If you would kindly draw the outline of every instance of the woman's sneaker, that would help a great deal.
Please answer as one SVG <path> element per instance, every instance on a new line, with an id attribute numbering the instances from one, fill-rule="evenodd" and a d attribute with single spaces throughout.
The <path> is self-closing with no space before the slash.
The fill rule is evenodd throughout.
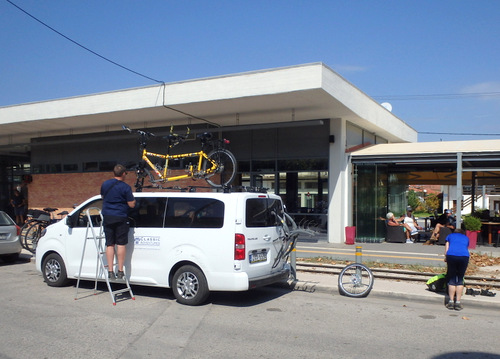
<path id="1" fill-rule="evenodd" d="M 118 271 L 117 275 L 117 279 L 122 280 L 123 280 L 124 276 L 124 272 L 122 271 Z"/>
<path id="2" fill-rule="evenodd" d="M 450 300 L 446 305 L 446 309 L 447 308 L 451 310 L 455 309 L 456 308 L 455 305 L 454 301 Z"/>
<path id="3" fill-rule="evenodd" d="M 108 271 L 108 278 L 113 280 L 116 279 L 116 276 L 114 272 L 112 271 Z"/>
<path id="4" fill-rule="evenodd" d="M 462 310 L 463 308 L 462 304 L 460 302 L 456 302 L 454 306 L 454 309 L 458 311 Z"/>

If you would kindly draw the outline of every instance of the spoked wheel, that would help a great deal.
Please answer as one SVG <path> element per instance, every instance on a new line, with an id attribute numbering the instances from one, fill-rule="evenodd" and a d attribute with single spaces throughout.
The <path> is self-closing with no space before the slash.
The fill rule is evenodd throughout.
<path id="1" fill-rule="evenodd" d="M 46 226 L 42 223 L 38 222 L 31 225 L 27 230 L 25 235 L 23 236 L 23 240 L 22 244 L 24 248 L 28 250 L 32 253 L 35 253 L 38 241 L 40 238 L 43 230 Z"/>
<path id="2" fill-rule="evenodd" d="M 208 157 L 218 165 L 218 166 L 214 173 L 207 175 L 206 180 L 211 186 L 218 188 L 222 187 L 227 186 L 234 180 L 236 173 L 236 160 L 233 154 L 227 150 L 223 149 L 219 149 L 213 151 L 208 154 Z M 208 161 L 204 163 L 206 165 Z"/>
<path id="3" fill-rule="evenodd" d="M 20 231 L 20 237 L 19 235 L 20 242 L 22 246 L 24 249 L 28 249 L 25 245 L 25 243 L 26 239 L 25 239 L 28 232 L 28 231 L 35 221 L 33 220 L 29 220 L 29 221 L 25 223 L 22 227 Z"/>
<path id="4" fill-rule="evenodd" d="M 369 294 L 373 286 L 374 280 L 373 275 L 370 269 L 364 265 L 359 263 L 354 263 L 344 267 L 339 275 L 338 284 L 340 294 L 350 297 L 364 297 Z"/>

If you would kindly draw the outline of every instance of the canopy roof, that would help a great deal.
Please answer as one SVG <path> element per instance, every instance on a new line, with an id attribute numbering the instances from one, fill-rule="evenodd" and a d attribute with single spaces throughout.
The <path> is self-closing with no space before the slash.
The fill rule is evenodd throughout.
<path id="1" fill-rule="evenodd" d="M 459 141 L 412 143 L 394 143 L 373 145 L 350 153 L 351 162 L 357 164 L 384 164 L 388 166 L 390 173 L 397 173 L 406 174 L 406 183 L 417 184 L 456 184 L 456 179 L 459 153 L 462 159 L 463 183 L 471 182 L 474 176 L 477 180 L 479 185 L 493 184 L 500 185 L 500 140 L 482 140 L 478 141 Z"/>

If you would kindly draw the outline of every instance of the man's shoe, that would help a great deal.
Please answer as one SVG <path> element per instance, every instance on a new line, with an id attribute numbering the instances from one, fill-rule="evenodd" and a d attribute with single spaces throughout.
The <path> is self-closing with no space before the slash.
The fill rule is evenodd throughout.
<path id="1" fill-rule="evenodd" d="M 463 308 L 462 304 L 460 302 L 456 302 L 454 306 L 454 309 L 458 311 L 462 310 Z"/>
<path id="2" fill-rule="evenodd" d="M 123 280 L 124 276 L 124 272 L 122 271 L 118 271 L 117 275 L 117 279 L 122 280 Z"/>
<path id="3" fill-rule="evenodd" d="M 108 271 L 108 278 L 113 280 L 116 279 L 116 276 L 114 272 L 112 271 Z"/>
<path id="4" fill-rule="evenodd" d="M 451 310 L 455 309 L 455 305 L 454 301 L 451 301 L 451 300 L 446 304 L 446 308 L 450 309 Z"/>
<path id="5" fill-rule="evenodd" d="M 424 243 L 422 244 L 425 245 L 429 245 L 432 243 L 430 242 L 432 241 L 428 240 Z"/>

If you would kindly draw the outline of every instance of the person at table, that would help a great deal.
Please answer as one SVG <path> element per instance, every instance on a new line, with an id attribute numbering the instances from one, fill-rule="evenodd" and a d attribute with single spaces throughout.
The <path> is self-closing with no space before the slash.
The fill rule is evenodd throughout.
<path id="1" fill-rule="evenodd" d="M 411 231 L 411 227 L 407 224 L 406 223 L 402 223 L 402 219 L 396 219 L 393 213 L 389 212 L 386 216 L 386 223 L 388 226 L 392 226 L 403 227 L 406 236 L 407 242 L 411 242 L 410 235 Z"/>
<path id="2" fill-rule="evenodd" d="M 422 226 L 421 228 L 417 223 L 415 218 L 413 215 L 413 210 L 411 206 L 407 206 L 405 215 L 401 217 L 402 222 L 410 227 L 410 236 L 416 235 L 418 232 L 418 230 L 422 230 Z"/>
<path id="3" fill-rule="evenodd" d="M 430 240 L 424 244 L 433 244 L 438 241 L 441 228 L 448 227 L 451 231 L 455 231 L 456 223 L 454 218 L 452 215 L 452 210 L 448 209 L 446 209 L 442 215 L 438 218 L 437 223 L 432 233 Z"/>

